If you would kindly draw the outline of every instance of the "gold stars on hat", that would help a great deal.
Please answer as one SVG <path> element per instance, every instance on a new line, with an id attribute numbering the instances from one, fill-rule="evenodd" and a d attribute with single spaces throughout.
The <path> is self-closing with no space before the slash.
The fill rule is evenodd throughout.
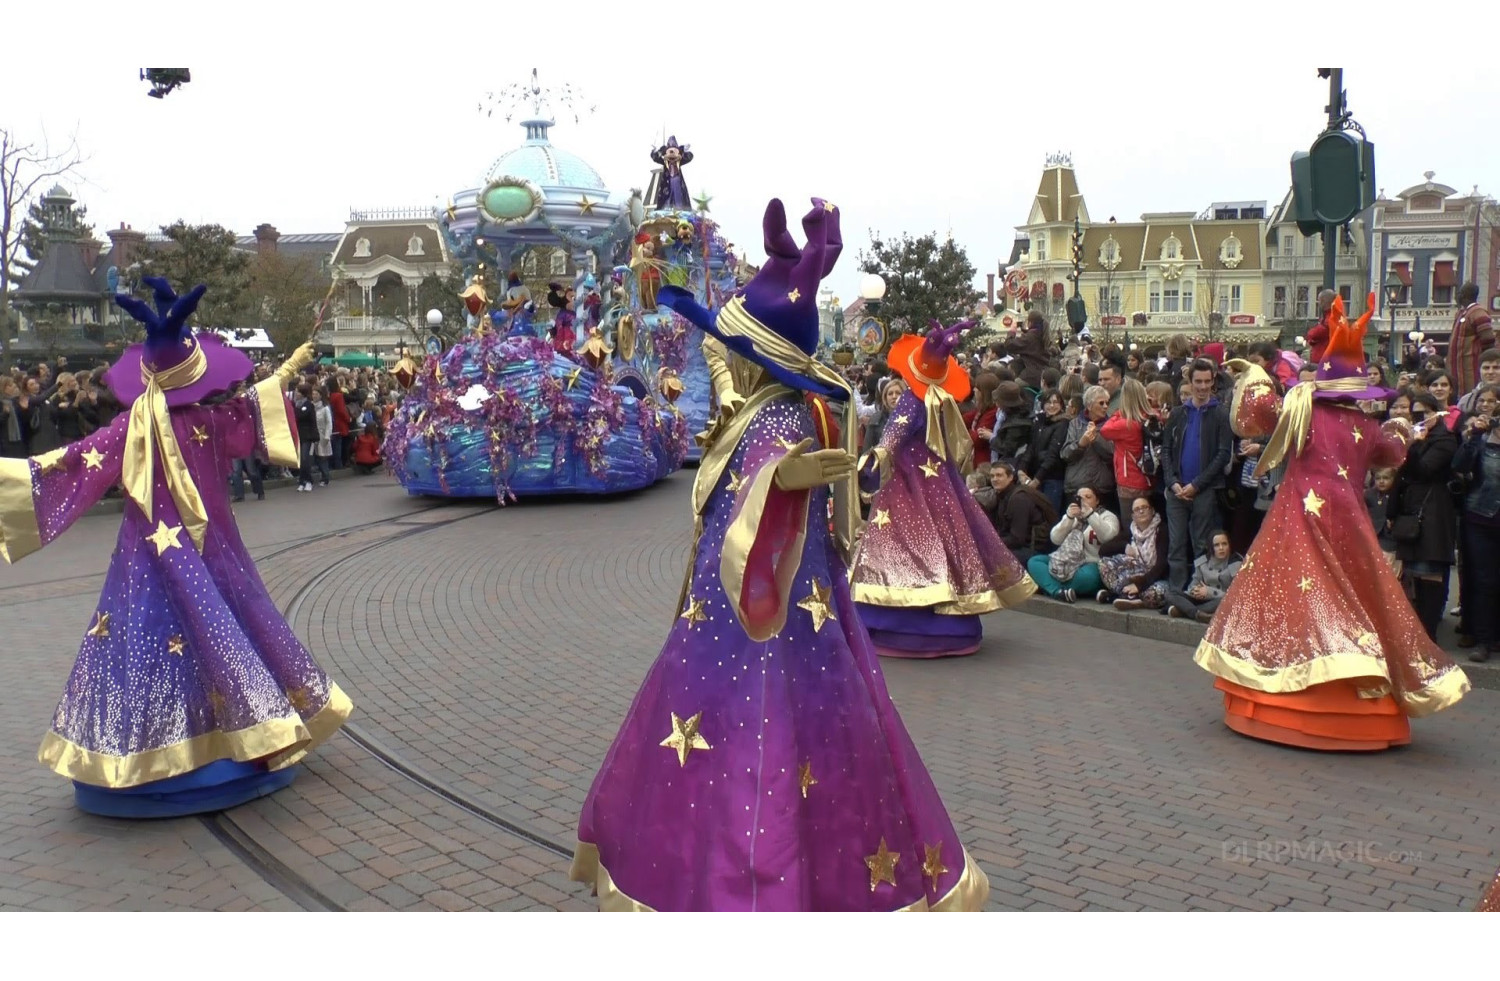
<path id="1" fill-rule="evenodd" d="M 686 759 L 693 750 L 708 750 L 712 748 L 699 732 L 699 728 L 702 712 L 698 712 L 685 721 L 675 714 L 671 713 L 672 733 L 658 745 L 677 751 L 680 767 L 685 767 Z"/>
<path id="2" fill-rule="evenodd" d="M 932 478 L 938 476 L 939 461 L 930 458 L 927 462 L 919 465 L 919 468 L 927 478 Z"/>
<path id="3" fill-rule="evenodd" d="M 191 439 L 200 446 L 209 441 L 210 438 L 206 431 L 206 427 L 194 425 Z"/>
<path id="4" fill-rule="evenodd" d="M 1310 489 L 1304 498 L 1303 503 L 1305 512 L 1321 518 L 1321 509 L 1327 502 L 1317 496 L 1315 490 Z"/>
<path id="5" fill-rule="evenodd" d="M 87 632 L 87 636 L 101 639 L 108 638 L 110 634 L 109 628 L 110 614 L 102 611 L 96 611 L 94 622 Z"/>
<path id="6" fill-rule="evenodd" d="M 799 765 L 798 781 L 801 794 L 805 800 L 808 796 L 808 791 L 811 786 L 817 785 L 819 781 L 814 777 L 812 773 L 810 760 Z"/>
<path id="7" fill-rule="evenodd" d="M 836 211 L 836 206 L 831 202 L 825 200 L 823 203 L 823 207 L 826 212 L 831 213 Z"/>
<path id="8" fill-rule="evenodd" d="M 799 300 L 801 294 L 799 288 L 794 287 L 787 295 L 788 300 L 795 303 Z"/>
<path id="9" fill-rule="evenodd" d="M 87 469 L 101 470 L 104 456 L 96 447 L 91 447 L 81 455 Z"/>
<path id="10" fill-rule="evenodd" d="M 935 892 L 937 888 L 937 881 L 939 876 L 950 871 L 941 861 L 942 841 L 935 845 L 924 845 L 924 851 L 923 874 L 931 880 L 930 888 Z"/>
<path id="11" fill-rule="evenodd" d="M 825 586 L 815 577 L 811 582 L 811 592 L 808 597 L 800 601 L 795 605 L 811 614 L 813 622 L 815 633 L 820 632 L 823 625 L 829 620 L 837 620 L 829 603 L 831 596 L 831 586 Z"/>
<path id="12" fill-rule="evenodd" d="M 172 635 L 167 642 L 167 652 L 172 655 L 178 656 L 182 656 L 185 646 L 184 638 L 180 635 Z"/>
<path id="13" fill-rule="evenodd" d="M 689 621 L 691 627 L 707 619 L 704 609 L 705 600 L 689 596 L 688 605 L 685 611 L 680 614 L 680 618 Z"/>
<path id="14" fill-rule="evenodd" d="M 871 523 L 878 528 L 884 528 L 892 522 L 887 509 L 876 509 L 871 518 Z"/>
<path id="15" fill-rule="evenodd" d="M 159 520 L 156 531 L 145 537 L 158 548 L 158 556 L 163 555 L 168 548 L 182 548 L 178 535 L 183 530 L 181 525 L 169 526 L 163 521 Z"/>
<path id="16" fill-rule="evenodd" d="M 882 836 L 877 852 L 873 855 L 867 856 L 863 859 L 870 871 L 870 886 L 871 892 L 875 891 L 881 882 L 885 882 L 894 887 L 896 883 L 894 876 L 894 869 L 899 859 L 900 855 L 888 849 L 886 841 Z"/>

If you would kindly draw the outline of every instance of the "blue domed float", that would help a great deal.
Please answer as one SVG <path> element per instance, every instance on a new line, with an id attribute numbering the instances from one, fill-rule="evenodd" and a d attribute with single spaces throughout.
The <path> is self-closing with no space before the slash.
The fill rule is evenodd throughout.
<path id="1" fill-rule="evenodd" d="M 591 165 L 549 142 L 550 119 L 532 118 L 523 122 L 527 140 L 494 161 L 482 186 L 457 193 L 438 217 L 451 251 L 464 268 L 468 326 L 463 338 L 444 351 L 431 351 L 422 366 L 408 365 L 412 386 L 389 427 L 385 447 L 386 463 L 410 494 L 458 497 L 494 496 L 502 502 L 529 495 L 618 493 L 649 486 L 698 456 L 691 434 L 706 428 L 712 395 L 707 364 L 687 322 L 654 302 L 657 289 L 670 283 L 690 288 L 705 305 L 716 308 L 735 288 L 734 260 L 701 198 L 698 210 L 682 207 L 681 195 L 658 197 L 670 206 L 648 210 L 639 191 L 616 201 Z"/>

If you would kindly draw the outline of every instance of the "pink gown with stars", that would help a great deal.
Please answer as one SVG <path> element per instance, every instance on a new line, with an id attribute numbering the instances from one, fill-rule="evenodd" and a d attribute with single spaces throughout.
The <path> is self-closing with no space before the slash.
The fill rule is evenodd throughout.
<path id="1" fill-rule="evenodd" d="M 603 910 L 861 911 L 975 909 L 989 892 L 984 875 L 968 856 L 887 691 L 874 649 L 853 608 L 844 566 L 826 522 L 829 490 L 784 492 L 774 485 L 775 470 L 790 446 L 815 434 L 811 415 L 800 394 L 777 385 L 770 398 L 745 404 L 746 426 L 721 470 L 699 470 L 704 486 L 702 527 L 684 602 L 583 804 L 572 876 L 596 887 Z"/>

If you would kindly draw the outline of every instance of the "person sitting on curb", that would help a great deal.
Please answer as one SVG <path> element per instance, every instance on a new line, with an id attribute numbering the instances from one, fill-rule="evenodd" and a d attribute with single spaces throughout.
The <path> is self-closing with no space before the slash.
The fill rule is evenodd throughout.
<path id="1" fill-rule="evenodd" d="M 1102 586 L 1098 567 L 1101 545 L 1113 540 L 1120 532 L 1118 519 L 1110 510 L 1101 508 L 1098 494 L 1090 487 L 1081 487 L 1063 516 L 1051 530 L 1050 539 L 1057 547 L 1050 555 L 1033 555 L 1025 565 L 1038 586 L 1051 597 L 1070 604 L 1075 602 L 1079 593 L 1088 595 L 1096 592 Z"/>
<path id="2" fill-rule="evenodd" d="M 1131 520 L 1127 535 L 1122 535 L 1102 548 L 1099 570 L 1103 587 L 1096 594 L 1097 601 L 1103 604 L 1112 603 L 1119 610 L 1135 610 L 1143 607 L 1157 609 L 1164 605 L 1167 583 L 1169 547 L 1166 524 L 1146 497 L 1139 497 L 1131 502 Z"/>
<path id="3" fill-rule="evenodd" d="M 1195 619 L 1201 623 L 1208 623 L 1241 567 L 1242 558 L 1233 552 L 1228 533 L 1222 530 L 1212 532 L 1210 550 L 1196 559 L 1191 583 L 1186 590 L 1169 589 L 1165 595 L 1170 617 Z"/>
<path id="4" fill-rule="evenodd" d="M 1037 533 L 1052 526 L 1058 516 L 1042 493 L 1019 483 L 1016 467 L 1007 460 L 989 465 L 987 484 L 974 489 L 974 498 L 986 512 L 1003 542 L 1021 562 L 1026 563 L 1037 553 L 1036 544 Z"/>

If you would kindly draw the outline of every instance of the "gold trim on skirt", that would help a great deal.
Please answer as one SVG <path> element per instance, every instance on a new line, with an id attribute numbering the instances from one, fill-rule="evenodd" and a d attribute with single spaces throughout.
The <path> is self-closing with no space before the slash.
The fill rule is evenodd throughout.
<path id="1" fill-rule="evenodd" d="M 335 683 L 323 708 L 308 720 L 293 716 L 270 719 L 249 728 L 232 732 L 214 731 L 167 746 L 123 756 L 96 753 L 72 742 L 51 730 L 45 736 L 37 757 L 40 761 L 64 777 L 96 787 L 123 789 L 182 775 L 224 758 L 244 762 L 265 759 L 271 771 L 292 765 L 343 725 L 352 711 L 352 703 Z"/>
<path id="2" fill-rule="evenodd" d="M 580 841 L 577 845 L 569 874 L 570 880 L 590 885 L 599 899 L 600 912 L 656 912 L 653 908 L 632 898 L 618 889 L 609 873 L 600 860 L 598 849 L 594 844 Z M 900 912 L 972 912 L 981 910 L 989 896 L 989 883 L 984 873 L 965 849 L 965 867 L 958 882 L 936 903 L 929 903 L 925 897 L 895 911 Z"/>
<path id="3" fill-rule="evenodd" d="M 1018 606 L 1037 591 L 1037 586 L 1028 574 L 1023 573 L 1021 580 L 1001 590 L 991 589 L 971 594 L 958 594 L 950 584 L 932 584 L 920 587 L 900 587 L 861 583 L 852 583 L 851 596 L 857 602 L 892 608 L 916 608 L 935 607 L 934 612 L 941 615 L 967 615 L 982 614 Z"/>
<path id="4" fill-rule="evenodd" d="M 1405 692 L 1393 692 L 1384 660 L 1356 652 L 1344 652 L 1315 655 L 1305 662 L 1279 667 L 1264 667 L 1249 659 L 1235 656 L 1206 640 L 1201 641 L 1194 655 L 1195 663 L 1217 677 L 1247 688 L 1272 694 L 1296 693 L 1317 685 L 1342 680 L 1371 678 L 1380 680 L 1381 684 L 1370 688 L 1367 697 L 1378 697 L 1393 693 L 1405 714 L 1411 717 L 1421 717 L 1437 713 L 1457 703 L 1471 688 L 1467 677 L 1458 665 L 1451 665 L 1440 672 L 1421 688 Z"/>

